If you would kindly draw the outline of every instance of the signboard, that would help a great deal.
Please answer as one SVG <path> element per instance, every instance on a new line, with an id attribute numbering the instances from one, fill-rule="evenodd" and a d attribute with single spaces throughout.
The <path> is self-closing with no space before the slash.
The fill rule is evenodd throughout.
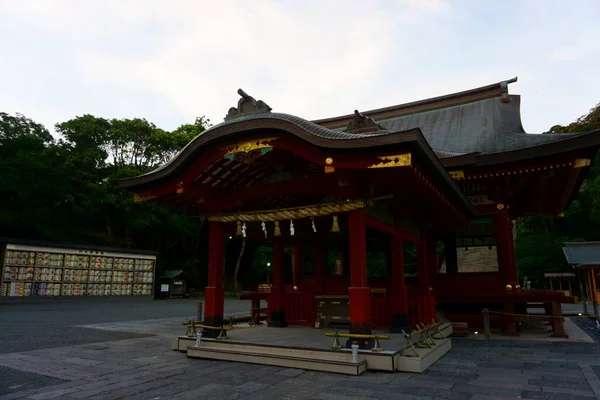
<path id="1" fill-rule="evenodd" d="M 161 292 L 168 292 L 169 290 L 169 284 L 161 284 L 161 288 L 160 286 Z"/>

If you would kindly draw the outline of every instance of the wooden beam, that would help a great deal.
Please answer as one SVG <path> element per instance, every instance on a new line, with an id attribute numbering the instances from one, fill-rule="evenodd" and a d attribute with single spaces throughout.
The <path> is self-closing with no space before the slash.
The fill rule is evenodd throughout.
<path id="1" fill-rule="evenodd" d="M 367 227 L 371 228 L 390 235 L 394 235 L 397 233 L 397 229 L 393 226 L 385 222 L 366 214 L 365 217 L 365 222 Z"/>

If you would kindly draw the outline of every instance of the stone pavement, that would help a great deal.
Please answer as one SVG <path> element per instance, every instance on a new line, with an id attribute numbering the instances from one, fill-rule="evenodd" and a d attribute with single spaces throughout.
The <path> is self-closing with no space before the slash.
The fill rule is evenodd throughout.
<path id="1" fill-rule="evenodd" d="M 66 337 L 66 346 L 54 341 L 52 346 L 43 347 L 30 336 L 43 335 L 44 331 L 22 332 L 24 339 L 33 343 L 31 350 L 5 351 L 0 357 L 0 399 L 177 399 L 416 399 L 462 399 L 485 400 L 516 398 L 545 399 L 593 399 L 600 395 L 600 346 L 596 343 L 542 342 L 491 340 L 453 339 L 453 349 L 424 374 L 390 373 L 369 373 L 356 377 L 273 367 L 187 358 L 183 353 L 171 351 L 168 334 L 180 330 L 182 318 L 155 311 L 151 306 L 135 308 L 137 317 L 146 321 L 133 322 L 125 303 L 121 304 L 123 316 L 116 318 L 105 316 L 75 318 L 76 310 L 66 303 L 61 306 L 65 326 L 84 331 L 95 331 L 89 337 L 98 338 L 105 334 L 105 339 L 92 342 L 70 344 L 73 340 Z M 39 319 L 58 330 L 59 322 L 49 323 L 40 313 Z M 0 312 L 1 324 L 7 323 L 4 312 Z M 136 335 L 130 338 L 118 338 L 113 335 Z M 186 303 L 172 303 L 184 308 Z M 156 307 L 167 307 L 159 302 Z"/>
<path id="2" fill-rule="evenodd" d="M 424 374 L 391 373 L 369 373 L 356 377 L 273 367 L 187 358 L 184 354 L 169 350 L 169 344 L 164 337 L 155 336 L 0 355 L 0 365 L 51 379 L 42 386 L 23 390 L 3 388 L 1 399 L 155 399 L 305 399 L 393 399 L 496 399 L 519 398 L 542 399 L 594 399 L 600 392 L 600 348 L 595 344 L 546 343 L 470 340 L 454 339 L 454 349 Z"/>

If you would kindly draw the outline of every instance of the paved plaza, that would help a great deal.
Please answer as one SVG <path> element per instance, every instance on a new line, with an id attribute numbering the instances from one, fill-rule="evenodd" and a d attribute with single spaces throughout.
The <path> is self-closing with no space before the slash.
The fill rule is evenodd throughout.
<path id="1" fill-rule="evenodd" d="M 355 377 L 282 368 L 186 358 L 184 354 L 170 350 L 170 337 L 183 332 L 182 320 L 195 317 L 197 300 L 176 300 L 160 301 L 86 299 L 43 302 L 0 304 L 0 399 L 296 399 L 498 399 L 519 398 L 542 399 L 593 399 L 600 395 L 600 346 L 596 343 L 541 342 L 494 340 L 453 339 L 453 349 L 424 374 L 390 373 L 368 373 Z M 246 314 L 249 303 L 227 298 L 226 307 L 229 314 Z"/>

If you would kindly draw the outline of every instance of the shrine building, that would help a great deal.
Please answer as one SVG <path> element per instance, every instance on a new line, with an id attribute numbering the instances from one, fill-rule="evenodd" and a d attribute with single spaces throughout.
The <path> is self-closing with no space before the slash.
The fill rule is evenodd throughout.
<path id="1" fill-rule="evenodd" d="M 506 335 L 518 335 L 519 319 L 512 314 L 525 313 L 528 303 L 543 303 L 550 314 L 560 315 L 560 303 L 573 300 L 559 291 L 521 289 L 515 258 L 514 219 L 530 215 L 560 215 L 580 188 L 590 164 L 600 146 L 600 131 L 576 134 L 526 134 L 520 119 L 520 95 L 509 94 L 508 87 L 515 79 L 440 97 L 314 121 L 273 111 L 266 103 L 244 93 L 222 122 L 197 136 L 169 163 L 145 175 L 121 181 L 121 186 L 134 192 L 136 201 L 151 201 L 186 210 L 209 221 L 208 285 L 205 291 L 205 326 L 222 327 L 224 315 L 223 263 L 225 238 L 236 234 L 272 245 L 271 284 L 268 299 L 268 326 L 272 328 L 293 325 L 321 326 L 328 318 L 347 323 L 350 334 L 371 334 L 375 328 L 401 332 L 438 318 L 440 312 L 451 321 L 468 322 L 470 326 L 481 326 L 483 307 L 492 311 L 492 325 L 503 329 Z M 387 254 L 387 276 L 370 277 L 367 270 L 368 255 L 374 248 Z M 416 279 L 406 279 L 405 248 L 409 245 L 417 247 Z M 293 282 L 286 285 L 283 268 L 284 248 L 293 247 Z M 309 253 L 315 260 L 314 272 L 307 274 L 303 269 Z M 551 317 L 555 336 L 565 336 L 562 323 Z M 335 274 L 327 270 L 332 251 L 338 254 Z M 215 337 L 219 331 L 205 329 L 203 337 Z"/>

